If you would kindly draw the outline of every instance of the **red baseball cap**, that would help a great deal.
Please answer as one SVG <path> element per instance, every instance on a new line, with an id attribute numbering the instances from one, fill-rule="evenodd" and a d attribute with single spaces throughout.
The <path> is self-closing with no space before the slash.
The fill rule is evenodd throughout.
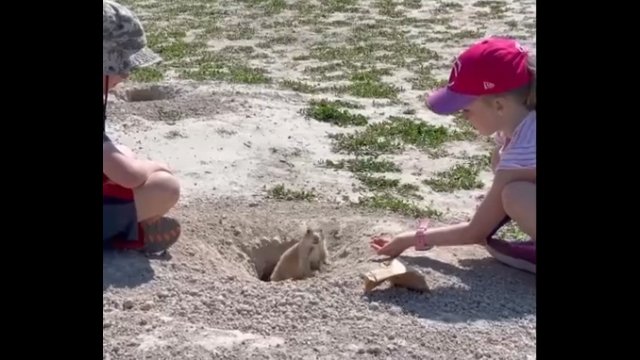
<path id="1" fill-rule="evenodd" d="M 426 104 L 429 109 L 437 114 L 448 115 L 462 110 L 480 96 L 503 93 L 525 86 L 532 80 L 532 75 L 527 66 L 528 51 L 515 40 L 507 38 L 491 37 L 475 43 L 459 55 L 454 62 L 449 79 L 449 84 L 445 87 L 438 90 L 427 97 Z"/>

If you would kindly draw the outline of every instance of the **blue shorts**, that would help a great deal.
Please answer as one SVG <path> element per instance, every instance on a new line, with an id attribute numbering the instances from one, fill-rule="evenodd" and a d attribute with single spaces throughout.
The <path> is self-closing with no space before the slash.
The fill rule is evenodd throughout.
<path id="1" fill-rule="evenodd" d="M 133 193 L 131 189 L 124 188 L 112 183 L 108 182 L 103 184 L 103 245 L 108 247 L 114 239 L 119 241 L 132 242 L 138 241 L 139 231 L 138 227 L 137 214 Z"/>

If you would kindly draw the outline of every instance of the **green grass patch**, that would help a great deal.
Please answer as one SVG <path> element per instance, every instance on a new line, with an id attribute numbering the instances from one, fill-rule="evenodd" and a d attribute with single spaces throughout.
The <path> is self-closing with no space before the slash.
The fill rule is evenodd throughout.
<path id="1" fill-rule="evenodd" d="M 377 81 L 358 81 L 344 87 L 340 87 L 336 89 L 339 92 L 346 92 L 354 96 L 366 98 L 380 98 L 395 99 L 402 89 L 395 86 Z"/>
<path id="2" fill-rule="evenodd" d="M 374 209 L 384 210 L 415 218 L 421 218 L 425 217 L 433 219 L 437 219 L 441 218 L 443 214 L 438 210 L 428 207 L 422 207 L 412 202 L 390 194 L 386 193 L 361 198 L 357 206 Z"/>
<path id="3" fill-rule="evenodd" d="M 456 2 L 452 2 L 446 1 L 445 2 L 441 2 L 433 11 L 435 15 L 445 14 L 449 14 L 453 12 L 457 12 L 463 9 L 462 5 Z"/>
<path id="4" fill-rule="evenodd" d="M 392 74 L 389 69 L 372 69 L 365 71 L 361 71 L 353 73 L 350 78 L 351 83 L 348 85 L 335 87 L 334 90 L 339 93 L 346 92 L 354 96 L 365 98 L 379 98 L 396 99 L 398 94 L 402 89 L 390 84 L 382 82 L 381 76 Z"/>
<path id="5" fill-rule="evenodd" d="M 443 36 L 440 40 L 443 41 L 459 41 L 474 40 L 483 37 L 484 33 L 482 31 L 474 30 L 461 30 L 459 31 L 455 31 Z"/>
<path id="6" fill-rule="evenodd" d="M 326 64 L 319 65 L 306 67 L 303 71 L 304 74 L 310 75 L 314 79 L 325 81 L 330 81 L 341 80 L 349 78 L 349 72 L 356 71 L 361 68 L 348 61 L 342 61 L 340 62 L 333 62 Z"/>
<path id="7" fill-rule="evenodd" d="M 465 162 L 455 165 L 448 170 L 436 173 L 434 177 L 424 180 L 423 183 L 429 186 L 436 192 L 453 192 L 459 190 L 466 190 L 481 189 L 485 184 L 478 179 L 480 171 L 487 169 L 490 162 L 490 157 L 483 156 L 483 157 L 472 158 Z"/>
<path id="8" fill-rule="evenodd" d="M 321 1 L 324 11 L 333 12 L 357 12 L 358 8 L 356 6 L 359 0 L 325 0 Z"/>
<path id="9" fill-rule="evenodd" d="M 393 195 L 399 195 L 403 197 L 411 197 L 421 199 L 423 198 L 418 194 L 419 188 L 417 185 L 406 183 L 401 183 L 399 179 L 392 179 L 380 176 L 376 176 L 366 173 L 357 173 L 356 178 L 371 191 L 377 193 L 389 193 Z"/>
<path id="10" fill-rule="evenodd" d="M 334 151 L 360 155 L 371 155 L 375 156 L 386 153 L 398 153 L 410 145 L 427 152 L 436 150 L 446 142 L 462 139 L 462 134 L 458 131 L 442 126 L 432 125 L 419 120 L 402 117 L 390 117 L 387 121 L 369 125 L 363 130 L 348 134 L 331 134 Z"/>
<path id="11" fill-rule="evenodd" d="M 157 67 L 146 67 L 144 68 L 136 69 L 131 75 L 130 80 L 134 82 L 143 82 L 141 83 L 150 82 L 158 82 L 164 79 L 164 75 L 161 69 Z"/>
<path id="12" fill-rule="evenodd" d="M 458 113 L 454 115 L 453 123 L 460 129 L 460 135 L 462 140 L 476 140 L 479 136 L 477 132 L 471 123 L 463 117 L 462 113 Z"/>
<path id="13" fill-rule="evenodd" d="M 287 34 L 288 35 L 282 35 L 274 37 L 271 38 L 263 42 L 256 44 L 256 47 L 263 48 L 270 48 L 275 45 L 287 45 L 292 43 L 296 41 L 297 39 L 295 36 Z"/>
<path id="14" fill-rule="evenodd" d="M 503 18 L 508 10 L 507 2 L 498 0 L 483 0 L 477 1 L 473 4 L 474 7 L 486 9 L 483 13 L 476 13 L 476 16 L 481 17 L 485 19 L 499 19 Z"/>
<path id="15" fill-rule="evenodd" d="M 378 14 L 381 15 L 393 18 L 401 18 L 404 14 L 403 12 L 396 9 L 397 5 L 393 0 L 375 0 L 374 5 L 378 10 Z"/>
<path id="16" fill-rule="evenodd" d="M 332 21 L 327 24 L 330 28 L 343 27 L 350 27 L 352 24 L 352 22 L 347 20 L 335 20 L 333 21 Z"/>
<path id="17" fill-rule="evenodd" d="M 372 191 L 385 191 L 397 188 L 400 184 L 400 179 L 391 179 L 379 176 L 374 176 L 367 174 L 359 174 L 355 177 Z"/>
<path id="18" fill-rule="evenodd" d="M 222 55 L 219 56 L 239 55 L 246 56 L 248 56 L 252 54 L 257 50 L 252 46 L 225 46 L 225 47 L 219 50 L 218 53 Z"/>
<path id="19" fill-rule="evenodd" d="M 352 45 L 357 45 L 366 42 L 379 41 L 381 40 L 397 42 L 401 42 L 406 40 L 405 35 L 408 31 L 399 29 L 391 20 L 382 19 L 377 21 L 374 23 L 364 23 L 353 26 L 350 37 L 347 40 L 347 44 Z"/>
<path id="20" fill-rule="evenodd" d="M 412 90 L 427 90 L 434 89 L 438 88 L 447 84 L 448 79 L 439 79 L 434 76 L 430 67 L 422 65 L 413 72 L 417 75 L 408 79 L 412 86 Z"/>
<path id="21" fill-rule="evenodd" d="M 470 156 L 466 159 L 474 166 L 476 166 L 481 170 L 490 170 L 491 162 L 491 151 L 485 154 L 481 155 L 476 155 Z"/>
<path id="22" fill-rule="evenodd" d="M 400 172 L 401 170 L 399 166 L 391 161 L 387 160 L 379 160 L 369 157 L 360 157 L 358 158 L 336 161 L 326 160 L 321 162 L 321 165 L 330 168 L 341 170 L 345 169 L 355 173 L 369 173 Z"/>
<path id="23" fill-rule="evenodd" d="M 292 201 L 296 200 L 311 201 L 316 199 L 317 195 L 313 191 L 301 190 L 297 190 L 287 189 L 282 183 L 271 188 L 266 190 L 268 198 L 277 200 Z"/>
<path id="24" fill-rule="evenodd" d="M 322 90 L 320 87 L 304 82 L 296 80 L 284 80 L 280 82 L 280 87 L 303 93 L 316 93 Z"/>
<path id="25" fill-rule="evenodd" d="M 510 30 L 516 30 L 518 27 L 518 22 L 514 20 L 507 20 L 506 22 L 505 20 L 505 25 L 507 25 L 508 26 Z"/>
<path id="26" fill-rule="evenodd" d="M 405 8 L 414 9 L 419 9 L 422 7 L 421 2 L 421 0 L 403 0 L 402 4 Z"/>
<path id="27" fill-rule="evenodd" d="M 352 39 L 348 40 L 349 45 L 335 46 L 330 46 L 326 43 L 321 43 L 311 48 L 309 56 L 323 62 L 330 62 L 335 61 L 372 66 L 382 63 L 388 65 L 397 66 L 405 66 L 409 63 L 425 63 L 440 60 L 438 53 L 430 49 L 411 42 L 404 35 L 400 35 L 390 43 L 387 41 L 378 41 L 364 40 L 362 36 L 371 36 L 363 34 L 361 31 L 354 30 L 354 34 Z"/>
<path id="28" fill-rule="evenodd" d="M 219 58 L 212 57 L 209 62 L 205 61 L 201 61 L 196 69 L 182 70 L 181 77 L 185 79 L 189 79 L 198 81 L 213 80 L 220 80 L 237 83 L 256 84 L 270 83 L 271 79 L 266 75 L 264 69 L 250 67 L 242 64 L 231 63 Z"/>
<path id="29" fill-rule="evenodd" d="M 278 14 L 284 10 L 287 6 L 286 0 L 240 0 L 240 2 L 247 4 L 249 8 L 259 9 L 262 14 L 266 15 L 273 15 Z"/>
<path id="30" fill-rule="evenodd" d="M 351 126 L 362 126 L 368 124 L 368 119 L 364 115 L 351 113 L 347 110 L 342 109 L 335 103 L 320 100 L 312 103 L 308 108 L 304 110 L 304 114 L 309 117 L 322 122 L 326 122 L 332 124 L 342 127 Z"/>
<path id="31" fill-rule="evenodd" d="M 351 109 L 364 109 L 364 106 L 359 104 L 347 101 L 341 100 L 333 100 L 331 101 L 327 99 L 322 99 L 320 100 L 312 100 L 310 101 L 310 105 L 314 105 L 327 104 L 333 106 L 346 108 Z"/>
<path id="32" fill-rule="evenodd" d="M 249 24 L 239 24 L 228 27 L 225 32 L 226 38 L 229 40 L 248 40 L 253 38 L 255 34 L 255 29 Z"/>
<path id="33" fill-rule="evenodd" d="M 293 57 L 292 60 L 295 61 L 307 61 L 311 59 L 311 56 L 307 54 L 303 55 L 298 55 Z"/>
<path id="34" fill-rule="evenodd" d="M 150 31 L 147 36 L 148 40 L 148 46 L 160 55 L 165 62 L 181 62 L 188 58 L 196 56 L 202 53 L 206 48 L 206 43 L 202 41 L 192 41 L 188 42 L 184 40 L 186 36 L 185 31 L 169 28 L 156 31 Z"/>
<path id="35" fill-rule="evenodd" d="M 517 225 L 512 222 L 507 224 L 500 229 L 498 231 L 496 235 L 499 238 L 508 240 L 521 241 L 525 241 L 530 240 L 529 236 L 518 228 Z"/>

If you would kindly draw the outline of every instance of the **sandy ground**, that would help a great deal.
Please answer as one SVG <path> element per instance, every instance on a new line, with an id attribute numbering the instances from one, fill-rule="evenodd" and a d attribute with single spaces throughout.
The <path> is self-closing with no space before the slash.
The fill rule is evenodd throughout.
<path id="1" fill-rule="evenodd" d="M 367 260 L 374 254 L 367 243 L 371 235 L 412 229 L 414 219 L 352 207 L 363 194 L 351 172 L 318 167 L 322 160 L 347 158 L 332 151 L 328 134 L 354 131 L 305 118 L 300 112 L 311 99 L 332 97 L 325 94 L 306 94 L 269 85 L 252 85 L 213 81 L 189 81 L 171 77 L 170 73 L 160 84 L 128 84 L 116 90 L 110 100 L 108 130 L 113 139 L 132 148 L 137 154 L 168 162 L 182 182 L 184 196 L 172 214 L 182 221 L 184 232 L 181 240 L 166 256 L 150 257 L 129 253 L 105 253 L 103 260 L 104 359 L 349 359 L 353 358 L 418 359 L 534 359 L 536 346 L 536 300 L 535 277 L 499 264 L 480 247 L 435 249 L 421 254 L 409 250 L 402 259 L 426 274 L 431 293 L 421 294 L 385 286 L 366 296 L 358 274 L 377 265 Z M 331 265 L 312 279 L 295 282 L 270 283 L 259 280 L 264 265 L 272 263 L 287 242 L 297 238 L 305 221 L 320 222 L 327 231 Z M 482 154 L 487 145 L 479 141 L 446 144 L 450 156 L 435 158 L 413 149 L 391 157 L 403 170 L 398 174 L 387 174 L 411 183 L 454 165 L 462 154 Z M 365 114 L 375 122 L 412 107 L 416 117 L 432 123 L 450 123 L 448 119 L 433 116 L 424 109 L 419 98 L 421 91 L 406 89 L 395 103 L 345 96 L 340 96 L 365 106 L 352 112 Z M 422 202 L 445 212 L 442 222 L 448 223 L 470 217 L 486 188 L 442 194 L 421 186 Z M 318 200 L 283 202 L 266 198 L 265 189 L 279 184 L 298 189 L 313 189 L 319 196 Z M 254 60 L 276 78 L 300 75 L 302 71 L 289 61 Z M 300 55 L 317 34 L 300 29 L 298 42 L 269 50 L 289 56 Z M 520 21 L 523 17 L 536 15 L 534 2 L 513 3 L 507 19 Z M 258 40 L 213 40 L 208 43 L 213 50 L 229 45 L 255 45 Z M 233 4 L 225 3 L 229 23 L 242 17 Z M 485 25 L 483 33 L 501 32 L 496 20 Z M 447 48 L 438 43 L 432 46 L 444 54 L 454 54 L 457 48 Z M 386 80 L 402 82 L 403 69 Z M 325 22 L 347 19 L 345 14 L 335 14 Z M 485 171 L 480 178 L 487 185 L 491 175 Z M 409 12 L 417 17 L 427 14 L 424 9 Z M 527 42 L 535 44 L 535 36 Z"/>

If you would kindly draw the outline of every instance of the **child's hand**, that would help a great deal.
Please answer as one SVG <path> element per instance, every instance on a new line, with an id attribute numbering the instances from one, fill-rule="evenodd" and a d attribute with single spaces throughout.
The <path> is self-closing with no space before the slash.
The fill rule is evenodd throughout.
<path id="1" fill-rule="evenodd" d="M 376 237 L 371 241 L 370 246 L 376 251 L 378 255 L 383 255 L 391 257 L 396 257 L 413 245 L 413 238 L 406 236 L 396 236 L 393 240 L 389 241 L 382 238 Z"/>

